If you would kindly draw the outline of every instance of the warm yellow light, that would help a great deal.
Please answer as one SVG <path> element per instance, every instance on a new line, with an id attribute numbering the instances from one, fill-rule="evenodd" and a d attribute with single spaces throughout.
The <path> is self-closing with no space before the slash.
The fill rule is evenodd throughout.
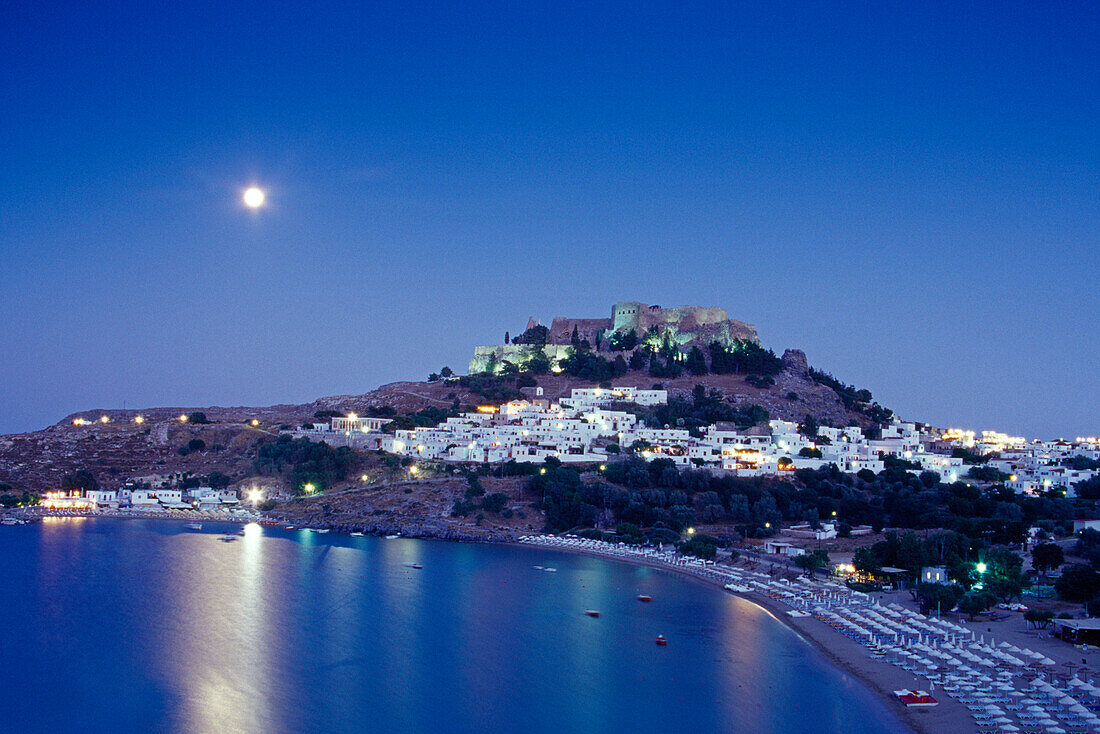
<path id="1" fill-rule="evenodd" d="M 304 490 L 308 493 L 313 493 L 315 490 L 315 485 L 311 483 L 308 483 L 304 485 Z"/>
<path id="2" fill-rule="evenodd" d="M 257 419 L 251 419 L 250 424 L 254 427 L 258 426 L 261 422 Z"/>
<path id="3" fill-rule="evenodd" d="M 188 418 L 186 414 L 181 414 L 179 417 L 179 421 L 184 423 L 187 422 Z"/>
<path id="4" fill-rule="evenodd" d="M 419 469 L 416 465 L 413 465 L 409 467 L 409 473 L 413 475 L 415 475 L 418 473 Z"/>
<path id="5" fill-rule="evenodd" d="M 605 464 L 601 464 L 599 467 L 600 472 L 601 471 L 605 471 L 607 467 Z"/>
<path id="6" fill-rule="evenodd" d="M 696 530 L 692 527 L 688 527 L 687 529 L 687 533 L 690 535 L 694 535 L 695 531 Z"/>
<path id="7" fill-rule="evenodd" d="M 109 416 L 105 415 L 100 417 L 100 422 L 105 424 L 109 422 L 110 420 Z"/>
<path id="8" fill-rule="evenodd" d="M 248 497 L 251 502 L 256 503 L 262 500 L 263 494 L 261 490 L 257 489 L 253 489 L 249 491 Z"/>
<path id="9" fill-rule="evenodd" d="M 360 480 L 361 482 L 366 483 L 369 479 L 368 475 L 365 474 L 361 475 Z"/>
<path id="10" fill-rule="evenodd" d="M 358 417 L 356 413 L 354 412 L 349 412 L 347 416 L 347 419 L 353 421 L 357 419 Z"/>
<path id="11" fill-rule="evenodd" d="M 134 417 L 134 422 L 139 425 L 143 423 L 144 423 L 145 419 L 142 415 L 138 415 Z"/>
<path id="12" fill-rule="evenodd" d="M 264 205 L 266 196 L 263 190 L 257 187 L 250 187 L 243 192 L 243 201 L 246 206 L 252 209 L 258 209 Z"/>

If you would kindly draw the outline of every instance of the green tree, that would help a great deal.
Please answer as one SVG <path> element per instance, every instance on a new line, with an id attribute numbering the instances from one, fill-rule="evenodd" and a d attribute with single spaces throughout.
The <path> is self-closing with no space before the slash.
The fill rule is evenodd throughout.
<path id="1" fill-rule="evenodd" d="M 987 590 L 1003 601 L 1007 602 L 1019 596 L 1023 590 L 1022 558 L 1017 554 L 1009 550 L 997 548 L 988 550 L 985 555 L 986 573 L 983 578 L 984 585 Z"/>
<path id="2" fill-rule="evenodd" d="M 221 489 L 227 487 L 232 483 L 232 479 L 228 476 L 218 471 L 214 471 L 207 476 L 206 480 L 207 486 L 217 489 Z"/>
<path id="3" fill-rule="evenodd" d="M 87 468 L 82 468 L 71 474 L 64 475 L 61 482 L 61 488 L 66 491 L 90 491 L 98 489 L 98 483 L 93 474 Z"/>
<path id="4" fill-rule="evenodd" d="M 1024 613 L 1024 619 L 1029 623 L 1032 628 L 1041 629 L 1047 628 L 1050 624 L 1054 617 L 1054 612 L 1051 610 L 1029 609 Z"/>
<path id="5" fill-rule="evenodd" d="M 1045 585 L 1049 573 L 1062 565 L 1065 559 L 1063 549 L 1058 545 L 1054 543 L 1040 543 L 1035 546 L 1032 551 L 1032 558 L 1033 566 L 1040 575 Z"/>
<path id="6" fill-rule="evenodd" d="M 823 550 L 814 550 L 795 557 L 794 561 L 797 566 L 806 572 L 807 577 L 812 577 L 817 570 L 826 566 L 829 560 L 827 552 Z"/>
<path id="7" fill-rule="evenodd" d="M 706 360 L 702 350 L 697 346 L 693 346 L 688 353 L 685 365 L 686 370 L 694 375 L 705 375 L 708 371 Z"/>
<path id="8" fill-rule="evenodd" d="M 992 607 L 996 602 L 996 597 L 992 594 L 984 592 L 968 592 L 959 599 L 958 604 L 959 610 L 968 615 L 969 619 L 973 620 L 974 616 Z"/>
<path id="9" fill-rule="evenodd" d="M 1055 589 L 1061 599 L 1066 601 L 1082 603 L 1090 601 L 1095 598 L 1100 589 L 1100 575 L 1088 565 L 1082 564 L 1069 564 L 1063 570 L 1060 578 L 1055 581 Z"/>
<path id="10" fill-rule="evenodd" d="M 954 608 L 964 593 L 962 587 L 953 584 L 919 583 L 915 592 L 917 599 L 920 604 L 922 613 L 927 614 L 934 609 L 940 613 L 947 612 Z"/>
<path id="11" fill-rule="evenodd" d="M 855 549 L 853 553 L 853 565 L 858 572 L 871 575 L 879 573 L 883 564 L 872 547 L 868 546 L 864 546 Z"/>
<path id="12" fill-rule="evenodd" d="M 551 362 L 541 345 L 529 351 L 529 357 L 524 364 L 526 371 L 536 374 L 544 374 L 550 371 Z"/>

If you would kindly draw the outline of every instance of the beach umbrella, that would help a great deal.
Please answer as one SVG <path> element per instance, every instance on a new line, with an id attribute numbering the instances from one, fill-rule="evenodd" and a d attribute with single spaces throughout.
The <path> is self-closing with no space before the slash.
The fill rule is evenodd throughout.
<path id="1" fill-rule="evenodd" d="M 1076 704 L 1077 702 L 1075 699 L 1067 695 L 1062 697 L 1058 702 L 1063 705 L 1070 706 Z"/>

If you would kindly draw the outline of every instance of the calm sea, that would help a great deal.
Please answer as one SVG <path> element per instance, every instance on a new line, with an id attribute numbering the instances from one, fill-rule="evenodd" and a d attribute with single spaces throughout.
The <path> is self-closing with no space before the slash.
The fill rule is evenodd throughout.
<path id="1" fill-rule="evenodd" d="M 359 538 L 248 526 L 237 542 L 221 542 L 220 533 L 238 527 L 205 525 L 201 533 L 167 521 L 53 519 L 32 526 L 0 527 L 0 730 L 14 732 L 525 732 L 693 732 L 896 732 L 904 728 L 889 709 L 853 679 L 830 667 L 815 650 L 759 607 L 674 575 L 603 560 L 531 549 L 402 539 Z M 669 639 L 667 648 L 653 644 L 658 633 Z M 556 567 L 556 574 L 533 570 L 534 565 Z M 601 611 L 598 620 L 584 615 L 587 608 Z M 635 600 L 640 593 L 654 597 L 650 604 Z"/>

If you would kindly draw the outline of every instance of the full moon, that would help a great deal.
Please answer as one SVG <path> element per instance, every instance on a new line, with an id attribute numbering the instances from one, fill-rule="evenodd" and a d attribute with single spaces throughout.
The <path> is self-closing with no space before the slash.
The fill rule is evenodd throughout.
<path id="1" fill-rule="evenodd" d="M 265 194 L 263 190 L 257 187 L 250 187 L 243 192 L 243 201 L 246 206 L 252 209 L 257 209 L 264 205 L 265 199 Z"/>

